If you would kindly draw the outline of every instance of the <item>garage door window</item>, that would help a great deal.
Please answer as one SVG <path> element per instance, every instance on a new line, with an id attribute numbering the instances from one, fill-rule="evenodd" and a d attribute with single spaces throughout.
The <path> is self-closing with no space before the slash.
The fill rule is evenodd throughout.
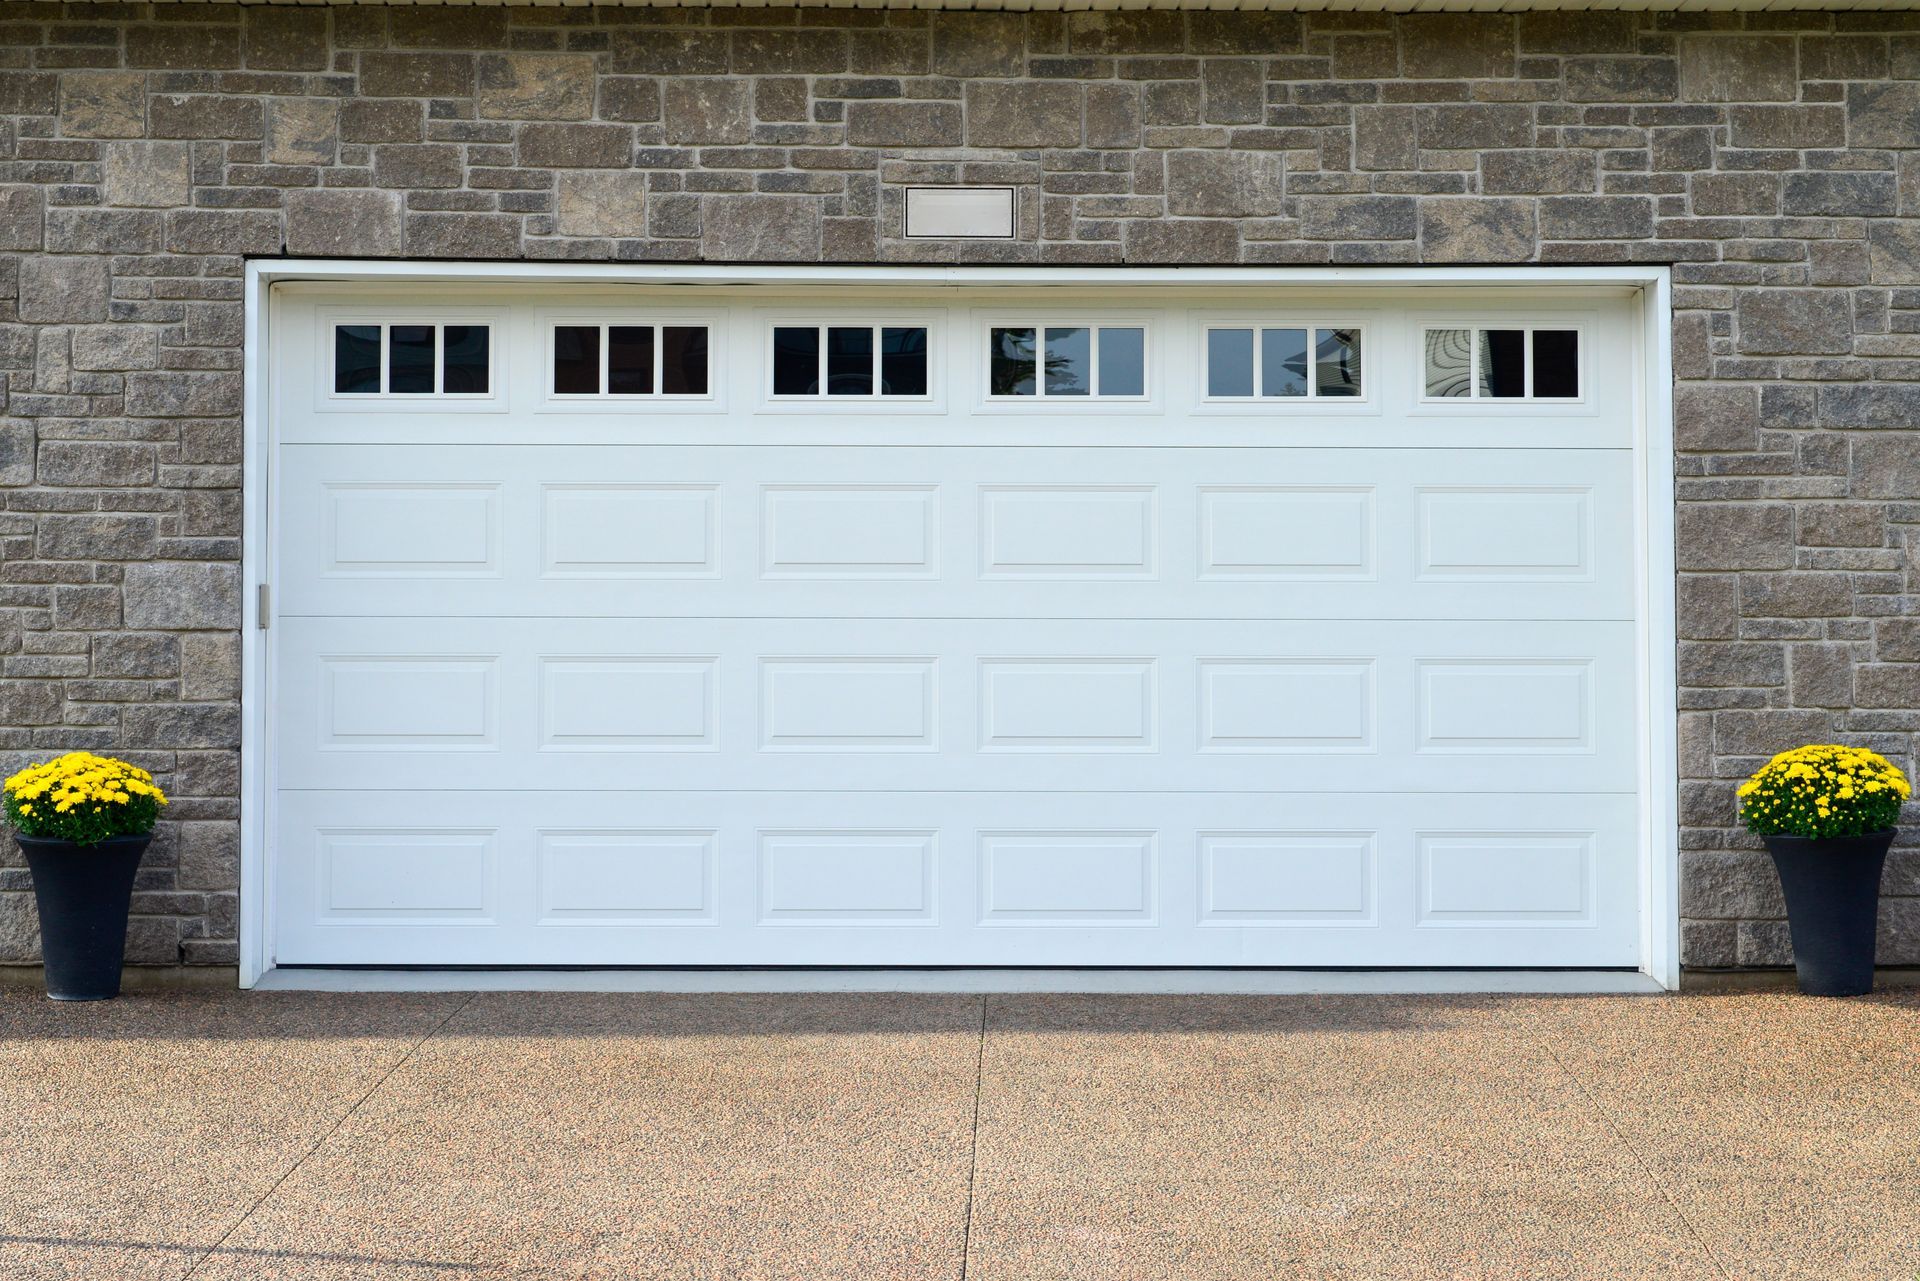
<path id="1" fill-rule="evenodd" d="M 1300 326 L 1227 326 L 1209 327 L 1206 346 L 1206 397 L 1211 400 L 1263 400 L 1267 399 L 1357 397 L 1362 395 L 1362 334 L 1359 329 Z"/>
<path id="2" fill-rule="evenodd" d="M 929 330 L 924 326 L 838 326 L 782 325 L 772 328 L 772 395 L 781 398 L 846 397 L 921 398 L 928 394 Z"/>
<path id="3" fill-rule="evenodd" d="M 709 343 L 707 326 L 632 324 L 563 324 L 553 327 L 551 348 L 552 392 L 555 397 L 705 397 L 709 391 Z"/>
<path id="4" fill-rule="evenodd" d="M 1430 400 L 1465 399 L 1520 400 L 1572 400 L 1580 397 L 1579 331 L 1565 328 L 1481 328 L 1464 326 L 1426 329 L 1424 336 L 1426 398 Z"/>
<path id="5" fill-rule="evenodd" d="M 1143 327 L 1063 323 L 989 328 L 989 395 L 996 398 L 1065 398 L 1144 399 L 1146 395 L 1146 333 Z"/>
<path id="6" fill-rule="evenodd" d="M 387 323 L 367 322 L 334 325 L 332 390 L 336 396 L 486 396 L 491 383 L 490 326 L 475 324 Z"/>

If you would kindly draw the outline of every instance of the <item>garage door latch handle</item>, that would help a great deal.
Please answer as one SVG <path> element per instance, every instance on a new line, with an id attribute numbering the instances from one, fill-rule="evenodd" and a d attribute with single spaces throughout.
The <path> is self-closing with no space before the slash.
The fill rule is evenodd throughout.
<path id="1" fill-rule="evenodd" d="M 257 627 L 263 631 L 270 627 L 271 619 L 271 608 L 270 585 L 262 583 L 257 586 Z"/>

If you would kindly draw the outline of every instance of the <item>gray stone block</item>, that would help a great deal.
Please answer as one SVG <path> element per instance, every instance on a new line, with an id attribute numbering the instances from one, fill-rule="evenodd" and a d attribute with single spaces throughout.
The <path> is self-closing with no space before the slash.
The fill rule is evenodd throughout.
<path id="1" fill-rule="evenodd" d="M 254 210 L 183 210 L 166 215 L 166 244 L 171 252 L 186 254 L 274 255 L 280 253 L 284 245 L 284 233 L 280 214 L 276 211 Z"/>
<path id="2" fill-rule="evenodd" d="M 1848 85 L 1846 97 L 1848 140 L 1854 147 L 1914 148 L 1920 138 L 1920 83 L 1909 81 Z"/>
<path id="3" fill-rule="evenodd" d="M 1541 148 L 1543 149 L 1488 151 L 1481 156 L 1481 191 L 1486 195 L 1569 194 L 1594 191 L 1596 184 L 1595 158 L 1588 152 Z"/>
<path id="4" fill-rule="evenodd" d="M 41 484 L 57 486 L 106 487 L 146 486 L 153 483 L 157 473 L 153 446 L 90 440 L 73 441 L 53 440 L 41 442 L 38 463 L 38 479 Z"/>
<path id="5" fill-rule="evenodd" d="M 1539 203 L 1539 234 L 1544 239 L 1579 240 L 1613 240 L 1646 238 L 1653 233 L 1653 203 L 1649 198 L 1632 196 L 1570 195 L 1544 198 Z"/>
<path id="6" fill-rule="evenodd" d="M 1892 217 L 1897 211 L 1897 191 L 1895 177 L 1892 173 L 1855 172 L 1816 172 L 1785 175 L 1783 211 L 1789 216 Z"/>
<path id="7" fill-rule="evenodd" d="M 1234 217 L 1269 216 L 1283 211 L 1284 161 L 1282 155 L 1258 152 L 1181 150 L 1168 153 L 1166 160 L 1168 213 L 1179 216 Z"/>
<path id="8" fill-rule="evenodd" d="M 932 15 L 932 67 L 936 74 L 963 78 L 1014 77 L 1024 72 L 1026 55 L 1024 17 L 1017 13 L 987 12 L 939 12 Z"/>
<path id="9" fill-rule="evenodd" d="M 1430 262 L 1501 262 L 1526 261 L 1537 253 L 1536 207 L 1533 201 L 1514 198 L 1474 197 L 1441 197 L 1420 201 L 1420 234 L 1422 251 Z"/>
<path id="10" fill-rule="evenodd" d="M 1409 15 L 1400 19 L 1403 75 L 1419 79 L 1453 79 L 1502 78 L 1514 74 L 1514 21 L 1506 14 L 1445 13 Z"/>
<path id="11" fill-rule="evenodd" d="M 847 110 L 847 142 L 854 146 L 893 147 L 930 147 L 957 146 L 964 140 L 961 104 L 953 102 L 881 102 L 854 102 Z"/>
<path id="12" fill-rule="evenodd" d="M 123 585 L 125 622 L 129 628 L 143 630 L 237 630 L 241 619 L 239 570 L 236 565 L 187 562 L 148 562 L 127 565 Z"/>
<path id="13" fill-rule="evenodd" d="M 480 117 L 519 120 L 583 120 L 592 116 L 594 103 L 594 59 L 592 54 L 516 53 L 482 54 L 476 68 L 475 107 Z"/>
<path id="14" fill-rule="evenodd" d="M 104 258 L 41 255 L 24 258 L 20 267 L 18 303 L 20 318 L 31 323 L 85 323 L 106 320 L 110 293 L 109 264 Z"/>
<path id="15" fill-rule="evenodd" d="M 1789 569 L 1793 560 L 1793 512 L 1782 504 L 1691 503 L 1682 505 L 1677 514 L 1677 561 L 1682 570 Z"/>
<path id="16" fill-rule="evenodd" d="M 560 234 L 570 236 L 638 237 L 646 234 L 646 174 L 642 171 L 589 171 L 562 172 L 558 177 L 556 192 L 555 227 Z"/>
<path id="17" fill-rule="evenodd" d="M 743 80 L 716 78 L 671 80 L 665 84 L 662 114 L 665 141 L 675 145 L 712 145 L 741 144 L 750 140 L 752 129 L 752 82 Z"/>
<path id="18" fill-rule="evenodd" d="M 1589 103 L 1626 102 L 1638 103 L 1671 102 L 1680 96 L 1679 67 L 1673 60 L 1666 58 L 1597 57 L 1568 59 L 1565 71 L 1567 101 Z"/>
<path id="19" fill-rule="evenodd" d="M 1750 354 L 1841 354 L 1851 352 L 1853 344 L 1851 299 L 1846 292 L 1827 289 L 1755 289 L 1742 292 L 1738 306 L 1738 350 Z"/>
<path id="20" fill-rule="evenodd" d="M 1139 264 L 1170 263 L 1218 264 L 1235 262 L 1238 258 L 1240 245 L 1237 226 L 1233 223 L 1207 219 L 1130 220 L 1126 226 L 1124 244 L 1125 261 Z"/>
<path id="21" fill-rule="evenodd" d="M 521 224 L 517 216 L 476 213 L 409 213 L 405 220 L 405 250 L 411 256 L 477 259 L 510 258 L 519 256 Z"/>
<path id="22" fill-rule="evenodd" d="M 403 253 L 400 200 L 396 193 L 367 190 L 320 190 L 289 192 L 286 201 L 286 245 L 289 253 L 318 256 L 393 257 Z"/>
<path id="23" fill-rule="evenodd" d="M 468 53 L 368 52 L 359 55 L 358 94 L 370 97 L 449 98 L 472 96 L 474 84 L 474 57 Z"/>
<path id="24" fill-rule="evenodd" d="M 297 98 L 275 98 L 268 101 L 265 158 L 270 164 L 323 166 L 333 163 L 339 138 L 339 104 L 329 99 Z M 169 203 L 187 203 L 182 200 Z"/>
<path id="25" fill-rule="evenodd" d="M 579 167 L 627 168 L 632 162 L 633 136 L 631 127 L 623 125 L 542 123 L 523 126 L 520 132 L 519 158 L 522 165 L 562 168 Z"/>
<path id="26" fill-rule="evenodd" d="M 1082 88 L 1073 84 L 1031 81 L 1006 83 L 977 81 L 966 84 L 965 97 L 969 144 L 984 147 L 1076 147 L 1082 143 Z"/>
<path id="27" fill-rule="evenodd" d="M 701 246 L 702 257 L 713 261 L 762 262 L 812 261 L 818 257 L 822 242 L 822 211 L 818 200 L 803 196 L 734 194 L 709 197 L 704 210 Z"/>
<path id="28" fill-rule="evenodd" d="M 1796 41 L 1791 36 L 1734 34 L 1716 32 L 1682 36 L 1679 41 L 1681 95 L 1689 102 L 1792 102 L 1799 97 Z"/>
<path id="29" fill-rule="evenodd" d="M 68 71 L 59 78 L 59 111 L 61 131 L 68 138 L 137 138 L 146 131 L 146 75 L 141 72 L 115 71 Z"/>
<path id="30" fill-rule="evenodd" d="M 373 181 L 379 187 L 403 189 L 453 189 L 463 185 L 465 172 L 462 149 L 452 144 L 385 144 L 374 149 Z"/>
<path id="31" fill-rule="evenodd" d="M 1368 196 L 1305 197 L 1299 203 L 1302 236 L 1311 239 L 1334 240 L 1397 240 L 1414 238 L 1418 232 L 1417 202 L 1410 196 Z"/>

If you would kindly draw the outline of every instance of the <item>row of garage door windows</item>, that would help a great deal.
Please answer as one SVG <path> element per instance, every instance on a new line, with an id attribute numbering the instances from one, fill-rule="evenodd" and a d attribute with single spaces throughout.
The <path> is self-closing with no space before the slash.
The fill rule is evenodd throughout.
<path id="1" fill-rule="evenodd" d="M 1064 324 L 991 327 L 988 331 L 988 387 L 990 397 L 1140 399 L 1147 394 L 1146 328 L 1135 325 Z M 709 329 L 703 324 L 557 324 L 551 329 L 551 393 L 557 397 L 705 397 L 709 391 Z M 342 396 L 484 396 L 491 390 L 492 328 L 485 324 L 357 323 L 334 326 L 332 390 Z M 929 392 L 929 329 L 910 325 L 776 325 L 771 330 L 771 387 L 774 397 L 924 398 Z M 1362 331 L 1357 328 L 1222 325 L 1206 330 L 1206 392 L 1209 399 L 1350 398 L 1362 395 Z M 1579 396 L 1578 331 L 1570 329 L 1437 327 L 1424 330 L 1426 397 L 1573 400 Z"/>

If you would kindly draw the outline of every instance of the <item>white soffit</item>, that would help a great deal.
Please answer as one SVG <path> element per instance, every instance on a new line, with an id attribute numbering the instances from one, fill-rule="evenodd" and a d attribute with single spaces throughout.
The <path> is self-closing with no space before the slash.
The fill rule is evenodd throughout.
<path id="1" fill-rule="evenodd" d="M 1920 9 L 1920 0 L 151 0 L 157 4 L 287 4 L 313 6 L 353 4 L 443 6 L 532 5 L 538 7 L 667 7 L 747 9 L 831 8 L 1014 11 L 1120 11 L 1145 10 L 1248 11 L 1520 12 L 1525 11 L 1638 11 L 1671 12 L 1722 11 L 1783 12 L 1806 11 L 1908 11 Z"/>

